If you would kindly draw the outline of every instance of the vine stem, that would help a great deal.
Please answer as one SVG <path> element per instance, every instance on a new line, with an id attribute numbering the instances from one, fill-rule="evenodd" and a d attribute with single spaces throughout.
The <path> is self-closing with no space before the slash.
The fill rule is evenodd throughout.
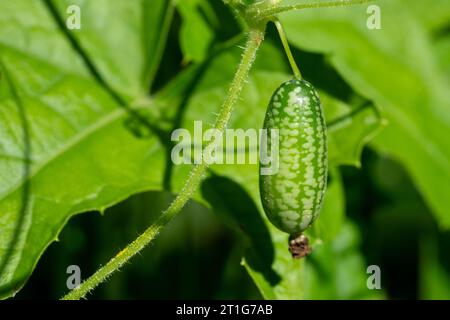
<path id="1" fill-rule="evenodd" d="M 292 70 L 294 74 L 295 78 L 299 79 L 303 78 L 302 77 L 301 73 L 296 63 L 292 53 L 285 33 L 280 21 L 277 19 L 273 21 L 278 31 L 280 39 L 283 45 L 286 54 L 290 64 Z"/>
<path id="2" fill-rule="evenodd" d="M 171 204 L 160 216 L 157 220 L 132 242 L 115 256 L 108 263 L 101 267 L 90 277 L 83 282 L 76 288 L 62 298 L 64 300 L 77 300 L 83 297 L 105 280 L 113 273 L 119 269 L 153 240 L 155 239 L 163 227 L 167 224 L 179 213 L 186 203 L 192 196 L 200 183 L 208 166 L 207 162 L 203 162 L 194 166 L 184 186 Z M 214 128 L 222 132 L 225 130 L 235 104 L 245 83 L 247 77 L 255 59 L 257 50 L 264 38 L 265 24 L 252 27 L 249 33 L 247 41 L 240 63 L 232 81 L 226 98 L 223 103 L 220 111 L 215 123 Z"/>
<path id="3" fill-rule="evenodd" d="M 326 8 L 355 5 L 367 3 L 375 1 L 373 0 L 335 0 L 333 1 L 320 2 L 310 3 L 306 3 L 289 5 L 279 6 L 270 7 L 266 9 L 258 10 L 257 15 L 262 18 L 268 18 L 277 14 L 290 11 L 297 10 L 315 8 Z"/>

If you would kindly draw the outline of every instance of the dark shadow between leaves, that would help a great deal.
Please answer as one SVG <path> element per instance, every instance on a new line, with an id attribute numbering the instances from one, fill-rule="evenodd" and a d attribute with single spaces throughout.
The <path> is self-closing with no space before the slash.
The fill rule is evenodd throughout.
<path id="1" fill-rule="evenodd" d="M 215 212 L 224 216 L 227 221 L 243 236 L 246 241 L 245 257 L 248 264 L 252 269 L 261 273 L 264 277 L 272 286 L 277 284 L 282 279 L 272 268 L 275 253 L 270 234 L 268 229 L 261 217 L 256 206 L 251 198 L 243 188 L 235 182 L 227 178 L 214 175 L 204 181 L 201 187 L 202 194 L 207 201 L 211 204 Z"/>

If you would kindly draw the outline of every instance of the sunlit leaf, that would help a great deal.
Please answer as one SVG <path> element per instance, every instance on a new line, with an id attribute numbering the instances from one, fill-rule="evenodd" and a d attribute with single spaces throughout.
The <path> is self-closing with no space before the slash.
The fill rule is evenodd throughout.
<path id="1" fill-rule="evenodd" d="M 0 176 L 0 296 L 7 297 L 18 291 L 30 275 L 43 251 L 57 236 L 62 227 L 72 215 L 89 210 L 102 210 L 138 191 L 162 188 L 164 154 L 158 138 L 153 132 L 144 139 L 138 137 L 126 124 L 131 120 L 141 122 L 128 105 L 123 105 L 119 95 L 128 97 L 143 92 L 143 65 L 151 63 L 141 45 L 143 35 L 135 23 L 140 18 L 142 2 L 121 2 L 120 9 L 113 17 L 110 10 L 119 9 L 103 2 L 108 15 L 102 16 L 104 11 L 98 9 L 99 1 L 84 2 L 85 6 L 81 6 L 86 18 L 79 35 L 82 49 L 75 47 L 70 38 L 60 27 L 47 2 L 20 0 L 0 2 L 0 59 L 1 63 L 0 98 Z M 111 38 L 110 25 L 115 18 L 123 32 L 116 38 Z M 150 22 L 156 11 L 143 19 Z M 92 73 L 92 66 L 99 69 L 97 76 Z M 155 26 L 147 35 L 158 32 Z M 64 1 L 57 1 L 62 11 Z M 159 17 L 165 6 L 159 6 Z M 91 61 L 89 54 L 95 54 L 96 58 Z M 144 105 L 150 108 L 154 105 L 149 102 Z M 91 68 L 85 63 L 90 60 Z"/>

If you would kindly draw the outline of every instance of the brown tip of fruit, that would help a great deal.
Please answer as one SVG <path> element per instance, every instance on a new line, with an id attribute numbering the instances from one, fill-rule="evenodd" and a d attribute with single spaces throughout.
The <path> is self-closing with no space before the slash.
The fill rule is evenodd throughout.
<path id="1" fill-rule="evenodd" d="M 300 259 L 304 257 L 305 257 L 311 253 L 312 249 L 309 245 L 309 241 L 307 237 L 305 235 L 301 234 L 299 235 L 291 235 L 289 238 L 289 250 L 292 255 L 293 259 Z"/>

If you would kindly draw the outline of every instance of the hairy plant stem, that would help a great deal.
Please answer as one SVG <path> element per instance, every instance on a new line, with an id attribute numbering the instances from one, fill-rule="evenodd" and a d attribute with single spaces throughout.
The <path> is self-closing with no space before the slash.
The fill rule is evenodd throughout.
<path id="1" fill-rule="evenodd" d="M 62 298 L 64 300 L 76 300 L 82 298 L 88 293 L 109 277 L 113 273 L 118 270 L 134 256 L 138 253 L 156 237 L 164 226 L 170 222 L 181 210 L 194 193 L 199 185 L 208 166 L 204 160 L 202 163 L 194 166 L 184 186 L 171 204 L 161 215 L 157 220 L 123 250 L 121 251 L 105 265 L 101 267 L 89 278 Z M 256 56 L 256 52 L 264 38 L 265 24 L 251 27 L 248 38 L 240 63 L 230 86 L 229 91 L 216 120 L 214 128 L 222 132 L 225 130 L 235 104 L 238 98 Z"/>
<path id="2" fill-rule="evenodd" d="M 367 3 L 375 1 L 373 0 L 334 0 L 332 1 L 318 2 L 310 3 L 306 3 L 280 6 L 278 5 L 261 10 L 259 10 L 255 15 L 261 19 L 265 18 L 269 18 L 277 14 L 290 11 L 297 10 L 315 8 L 326 8 L 355 5 Z"/>

